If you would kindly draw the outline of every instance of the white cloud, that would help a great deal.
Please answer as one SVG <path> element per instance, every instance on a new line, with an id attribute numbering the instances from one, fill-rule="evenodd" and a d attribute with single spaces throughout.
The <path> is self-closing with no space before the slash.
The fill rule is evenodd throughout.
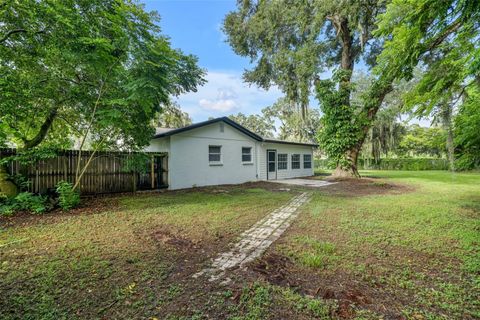
<path id="1" fill-rule="evenodd" d="M 225 112 L 230 111 L 231 111 L 237 107 L 235 100 L 231 99 L 220 99 L 212 101 L 213 100 L 204 99 L 200 99 L 199 104 L 199 105 L 208 110 Z"/>
<path id="2" fill-rule="evenodd" d="M 260 113 L 262 109 L 273 104 L 282 95 L 278 88 L 274 87 L 267 91 L 259 88 L 254 85 L 250 85 L 243 82 L 241 73 L 236 71 L 209 71 L 206 77 L 208 82 L 203 86 L 199 88 L 197 92 L 193 92 L 182 95 L 178 98 L 178 102 L 184 111 L 188 112 L 192 117 L 195 122 L 205 120 L 211 117 L 218 117 L 240 112 L 247 114 L 253 114 Z"/>

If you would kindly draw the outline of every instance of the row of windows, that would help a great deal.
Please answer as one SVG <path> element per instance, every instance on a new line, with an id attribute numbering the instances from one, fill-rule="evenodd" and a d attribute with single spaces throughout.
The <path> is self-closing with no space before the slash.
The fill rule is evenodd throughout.
<path id="1" fill-rule="evenodd" d="M 278 170 L 287 170 L 288 168 L 288 154 L 278 154 Z M 292 154 L 291 157 L 291 168 L 294 169 L 300 169 L 301 166 L 300 161 L 300 154 Z M 303 168 L 306 169 L 310 169 L 312 166 L 312 159 L 310 154 L 303 154 Z"/>
<path id="2" fill-rule="evenodd" d="M 214 146 L 210 145 L 209 148 L 209 162 L 214 163 L 220 163 L 222 159 L 221 152 L 221 146 Z M 278 170 L 288 170 L 288 154 L 283 153 L 279 153 L 277 157 L 277 166 Z M 242 153 L 241 157 L 242 162 L 247 163 L 252 163 L 252 147 L 242 147 Z M 301 169 L 301 163 L 300 154 L 291 154 L 291 169 Z M 312 156 L 309 154 L 303 154 L 303 168 L 308 169 L 312 168 Z M 269 159 L 269 163 L 272 160 L 274 161 L 274 159 Z M 275 154 L 269 154 L 269 156 Z"/>
<path id="3" fill-rule="evenodd" d="M 214 163 L 220 163 L 222 159 L 221 154 L 221 146 L 211 146 L 213 145 L 209 146 L 209 162 Z M 252 148 L 250 147 L 242 147 L 242 162 L 249 163 L 253 162 L 252 161 Z"/>

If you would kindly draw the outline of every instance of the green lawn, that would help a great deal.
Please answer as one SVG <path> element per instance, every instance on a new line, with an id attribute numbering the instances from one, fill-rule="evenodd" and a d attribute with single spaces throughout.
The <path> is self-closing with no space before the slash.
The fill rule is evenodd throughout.
<path id="1" fill-rule="evenodd" d="M 0 313 L 2 319 L 254 319 L 472 319 L 480 318 L 480 256 L 480 173 L 369 171 L 361 174 L 373 178 L 360 183 L 344 181 L 326 188 L 312 190 L 312 199 L 285 234 L 258 260 L 245 269 L 231 271 L 232 282 L 225 286 L 192 277 L 242 232 L 270 211 L 288 201 L 298 190 L 280 192 L 281 185 L 262 184 L 135 196 L 115 197 L 70 215 L 49 215 L 35 219 L 15 220 L 0 230 Z"/>
<path id="2" fill-rule="evenodd" d="M 205 257 L 222 249 L 236 236 L 270 211 L 288 200 L 293 195 L 283 192 L 273 192 L 258 188 L 229 188 L 196 191 L 121 197 L 111 205 L 102 206 L 97 210 L 83 214 L 41 217 L 37 221 L 0 229 L 0 314 L 2 319 L 49 319 L 142 318 L 156 315 L 164 302 L 179 293 L 181 289 L 168 278 L 178 271 L 179 263 L 195 266 L 198 259 L 202 263 Z M 188 258 L 192 263 L 183 263 Z"/>
<path id="3" fill-rule="evenodd" d="M 468 319 L 480 317 L 479 288 L 480 257 L 479 253 L 480 233 L 480 174 L 454 174 L 436 171 L 411 172 L 389 171 L 366 171 L 361 174 L 366 177 L 383 178 L 373 181 L 380 189 L 385 182 L 409 186 L 407 190 L 360 196 L 329 194 L 326 189 L 316 193 L 312 201 L 287 234 L 273 250 L 291 257 L 302 273 L 312 273 L 322 280 L 308 284 L 312 287 L 318 286 L 328 296 L 333 294 L 348 305 L 347 312 L 362 318 L 377 319 L 384 315 L 403 316 L 409 319 Z"/>

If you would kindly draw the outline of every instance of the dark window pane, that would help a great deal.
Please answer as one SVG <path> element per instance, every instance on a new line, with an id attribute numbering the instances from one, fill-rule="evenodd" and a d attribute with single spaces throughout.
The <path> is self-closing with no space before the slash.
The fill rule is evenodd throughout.
<path id="1" fill-rule="evenodd" d="M 250 154 L 251 152 L 251 148 L 249 147 L 242 147 L 242 153 L 245 154 Z"/>
<path id="2" fill-rule="evenodd" d="M 209 146 L 209 153 L 220 153 L 221 151 L 221 147 L 219 146 Z"/>
<path id="3" fill-rule="evenodd" d="M 278 170 L 286 170 L 287 168 L 288 159 L 288 155 L 286 154 L 278 154 Z"/>
<path id="4" fill-rule="evenodd" d="M 299 169 L 300 167 L 300 155 L 298 154 L 293 154 L 292 157 L 292 165 L 291 163 L 292 169 Z"/>
<path id="5" fill-rule="evenodd" d="M 209 161 L 213 162 L 215 161 L 217 162 L 221 160 L 221 158 L 220 154 L 209 154 Z"/>
<path id="6" fill-rule="evenodd" d="M 311 168 L 311 155 L 305 154 L 304 156 L 303 154 L 304 168 L 309 169 Z"/>
<path id="7" fill-rule="evenodd" d="M 268 160 L 271 161 L 275 161 L 275 152 L 268 152 Z"/>
<path id="8" fill-rule="evenodd" d="M 269 168 L 269 172 L 275 172 L 275 163 L 273 162 L 269 162 L 268 166 Z"/>
<path id="9" fill-rule="evenodd" d="M 245 162 L 251 162 L 251 155 L 247 154 L 243 154 L 242 157 L 242 161 Z"/>

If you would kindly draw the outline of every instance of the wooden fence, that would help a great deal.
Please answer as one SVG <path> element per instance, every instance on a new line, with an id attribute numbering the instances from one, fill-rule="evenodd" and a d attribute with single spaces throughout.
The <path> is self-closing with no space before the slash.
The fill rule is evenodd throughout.
<path id="1" fill-rule="evenodd" d="M 168 187 L 168 158 L 166 154 L 152 153 L 147 153 L 145 166 L 146 170 L 141 172 L 135 172 L 127 171 L 127 161 L 135 154 L 126 152 L 96 152 L 81 181 L 80 190 L 82 194 L 91 194 L 125 192 L 158 189 Z M 24 165 L 17 160 L 8 162 L 7 167 L 11 175 L 21 175 L 28 179 L 28 191 L 35 193 L 46 193 L 53 189 L 61 181 L 75 182 L 77 163 L 80 152 L 76 150 L 65 150 L 58 153 L 56 157 L 38 161 L 34 164 Z M 16 149 L 0 149 L 0 158 L 16 155 Z M 81 168 L 85 165 L 91 155 L 91 151 L 81 151 Z"/>

